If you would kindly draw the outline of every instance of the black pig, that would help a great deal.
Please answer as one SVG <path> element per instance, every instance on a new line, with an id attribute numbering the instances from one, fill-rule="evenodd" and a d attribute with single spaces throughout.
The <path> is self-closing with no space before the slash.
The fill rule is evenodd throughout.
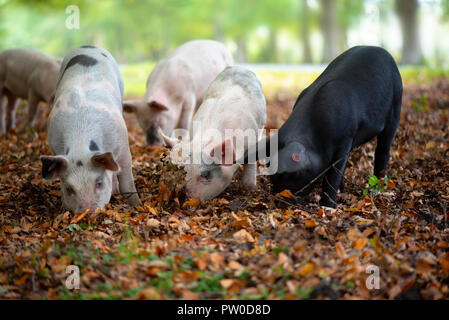
<path id="1" fill-rule="evenodd" d="M 335 59 L 316 80 L 313 84 L 301 92 L 289 117 L 278 132 L 278 170 L 271 178 L 275 193 L 284 190 L 299 191 L 327 168 L 332 167 L 322 177 L 322 195 L 320 204 L 324 206 L 336 207 L 337 190 L 343 188 L 343 177 L 350 151 L 377 136 L 377 146 L 375 154 L 374 174 L 379 177 L 383 175 L 388 162 L 391 144 L 399 123 L 402 95 L 402 80 L 395 61 L 387 51 L 379 47 L 367 46 L 358 46 L 350 49 Z M 306 188 L 301 195 L 310 192 L 311 188 Z M 267 148 L 269 150 L 269 140 L 266 140 Z"/>

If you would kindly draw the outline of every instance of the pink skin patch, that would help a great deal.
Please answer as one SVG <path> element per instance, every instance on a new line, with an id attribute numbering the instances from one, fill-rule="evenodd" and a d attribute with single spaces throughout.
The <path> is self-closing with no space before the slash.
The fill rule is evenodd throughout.
<path id="1" fill-rule="evenodd" d="M 296 153 L 292 153 L 292 160 L 297 163 L 300 161 L 300 155 Z"/>

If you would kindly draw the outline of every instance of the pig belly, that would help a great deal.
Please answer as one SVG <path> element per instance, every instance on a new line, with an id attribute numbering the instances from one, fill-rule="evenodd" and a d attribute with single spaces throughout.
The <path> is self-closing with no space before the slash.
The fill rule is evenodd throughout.
<path id="1" fill-rule="evenodd" d="M 24 80 L 13 76 L 9 76 L 8 73 L 6 79 L 4 86 L 5 85 L 6 90 L 7 88 L 11 93 L 17 97 L 24 99 L 28 99 L 28 86 L 27 81 Z"/>

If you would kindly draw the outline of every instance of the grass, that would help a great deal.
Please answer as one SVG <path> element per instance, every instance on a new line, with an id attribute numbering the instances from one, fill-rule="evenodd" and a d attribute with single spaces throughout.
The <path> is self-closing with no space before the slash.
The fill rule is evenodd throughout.
<path id="1" fill-rule="evenodd" d="M 270 99 L 281 96 L 297 96 L 299 92 L 309 85 L 319 76 L 320 72 L 314 71 L 257 71 L 255 72 L 261 81 L 266 98 Z M 120 68 L 125 85 L 125 97 L 129 99 L 141 97 L 144 93 L 146 88 L 146 81 L 148 76 L 155 65 L 153 61 L 127 65 L 121 65 Z M 417 67 L 405 66 L 400 68 L 401 75 L 405 84 L 410 84 L 429 83 L 440 77 L 449 77 L 449 69 L 437 68 L 432 68 L 423 66 Z"/>

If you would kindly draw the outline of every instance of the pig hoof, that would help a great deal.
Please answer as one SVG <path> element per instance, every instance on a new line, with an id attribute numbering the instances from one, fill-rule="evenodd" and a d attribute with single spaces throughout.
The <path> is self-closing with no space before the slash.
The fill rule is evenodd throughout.
<path id="1" fill-rule="evenodd" d="M 243 180 L 242 183 L 245 188 L 251 190 L 256 190 L 257 188 L 257 186 L 256 181 L 255 181 L 251 179 L 252 180 Z"/>
<path id="2" fill-rule="evenodd" d="M 137 195 L 133 195 L 132 197 L 128 199 L 129 203 L 133 206 L 135 207 L 136 206 L 142 206 L 142 203 L 140 199 Z"/>

